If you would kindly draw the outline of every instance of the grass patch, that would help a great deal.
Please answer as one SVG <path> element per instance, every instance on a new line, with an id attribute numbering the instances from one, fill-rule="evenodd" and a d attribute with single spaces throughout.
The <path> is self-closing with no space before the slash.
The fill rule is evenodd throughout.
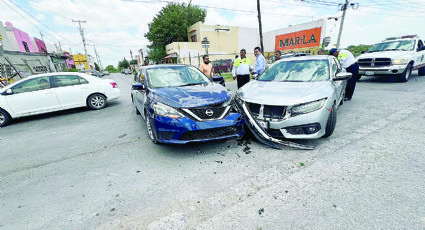
<path id="1" fill-rule="evenodd" d="M 228 73 L 223 73 L 220 75 L 224 78 L 225 82 L 229 82 L 234 81 L 233 78 L 232 73 L 230 72 Z"/>

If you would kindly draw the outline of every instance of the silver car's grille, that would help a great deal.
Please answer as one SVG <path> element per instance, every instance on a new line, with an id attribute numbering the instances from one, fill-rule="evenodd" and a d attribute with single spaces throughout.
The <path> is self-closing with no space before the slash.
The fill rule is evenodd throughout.
<path id="1" fill-rule="evenodd" d="M 375 67 L 373 66 L 379 67 L 390 66 L 391 64 L 391 59 L 389 58 L 362 58 L 364 59 L 359 59 L 358 62 L 359 66 L 364 67 Z"/>
<path id="2" fill-rule="evenodd" d="M 282 119 L 285 115 L 287 106 L 279 106 L 263 105 L 263 109 L 261 104 L 251 103 L 247 103 L 248 107 L 248 108 L 253 116 L 258 117 L 261 115 L 265 118 L 274 119 Z"/>

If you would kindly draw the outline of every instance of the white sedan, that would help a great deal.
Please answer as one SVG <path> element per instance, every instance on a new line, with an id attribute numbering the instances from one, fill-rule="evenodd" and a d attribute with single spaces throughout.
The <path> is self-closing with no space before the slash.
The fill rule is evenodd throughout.
<path id="1" fill-rule="evenodd" d="M 5 126 L 12 119 L 27 116 L 74 108 L 87 106 L 92 109 L 101 109 L 105 107 L 108 101 L 114 100 L 120 98 L 120 90 L 115 81 L 108 79 L 101 79 L 84 73 L 66 72 L 57 72 L 55 73 L 49 73 L 30 76 L 5 87 L 0 90 L 0 127 Z"/>

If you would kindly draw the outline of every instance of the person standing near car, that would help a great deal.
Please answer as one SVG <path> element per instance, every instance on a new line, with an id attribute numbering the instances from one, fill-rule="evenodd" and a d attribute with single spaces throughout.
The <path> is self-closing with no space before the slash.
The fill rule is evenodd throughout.
<path id="1" fill-rule="evenodd" d="M 350 101 L 353 95 L 355 88 L 359 70 L 359 66 L 354 56 L 350 51 L 346 50 L 339 50 L 335 48 L 332 48 L 329 52 L 329 54 L 335 56 L 341 64 L 342 67 L 346 69 L 346 71 L 352 73 L 352 77 L 348 80 L 347 85 L 345 91 L 345 96 L 344 101 Z"/>
<path id="2" fill-rule="evenodd" d="M 245 84 L 249 82 L 250 78 L 250 70 L 252 69 L 252 65 L 250 60 L 246 55 L 246 50 L 241 48 L 240 53 L 240 57 L 235 60 L 232 70 L 232 73 L 233 79 L 237 79 L 237 83 L 238 89 L 244 85 Z"/>
<path id="3" fill-rule="evenodd" d="M 206 76 L 212 80 L 214 75 L 215 75 L 213 67 L 209 60 L 209 56 L 207 55 L 203 55 L 203 63 L 199 66 L 199 70 L 203 72 Z"/>
<path id="4" fill-rule="evenodd" d="M 255 47 L 254 50 L 254 54 L 256 57 L 255 67 L 252 71 L 253 76 L 254 74 L 258 75 L 264 72 L 265 71 L 266 61 L 264 56 L 263 55 L 260 47 Z"/>

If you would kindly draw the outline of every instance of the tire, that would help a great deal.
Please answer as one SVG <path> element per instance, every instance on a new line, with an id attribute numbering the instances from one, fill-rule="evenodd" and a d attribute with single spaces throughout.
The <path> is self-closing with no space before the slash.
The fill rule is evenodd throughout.
<path id="1" fill-rule="evenodd" d="M 5 111 L 1 109 L 0 110 L 0 127 L 2 127 L 6 126 L 9 122 L 11 118 L 9 114 Z"/>
<path id="2" fill-rule="evenodd" d="M 91 109 L 96 110 L 102 109 L 106 106 L 107 102 L 106 97 L 104 95 L 100 94 L 94 94 L 90 96 L 87 101 L 87 104 Z"/>
<path id="3" fill-rule="evenodd" d="M 418 71 L 418 75 L 420 76 L 424 76 L 425 74 L 425 67 L 421 67 L 423 68 L 419 68 Z"/>
<path id="4" fill-rule="evenodd" d="M 335 106 L 332 106 L 332 109 L 329 115 L 325 131 L 325 135 L 322 137 L 328 138 L 326 137 L 330 137 L 333 133 L 335 129 L 336 125 L 337 118 L 337 114 L 335 108 Z"/>
<path id="5" fill-rule="evenodd" d="M 397 75 L 397 80 L 400 82 L 407 82 L 411 74 L 412 70 L 412 66 L 410 63 L 406 68 L 404 72 L 398 76 Z"/>
<path id="6" fill-rule="evenodd" d="M 357 78 L 357 82 L 358 81 L 361 79 L 362 75 L 358 74 Z"/>
<path id="7" fill-rule="evenodd" d="M 150 120 L 150 118 L 148 114 L 146 114 L 146 126 L 149 138 L 154 144 L 158 144 L 159 143 L 155 133 L 153 129 L 153 126 Z"/>

